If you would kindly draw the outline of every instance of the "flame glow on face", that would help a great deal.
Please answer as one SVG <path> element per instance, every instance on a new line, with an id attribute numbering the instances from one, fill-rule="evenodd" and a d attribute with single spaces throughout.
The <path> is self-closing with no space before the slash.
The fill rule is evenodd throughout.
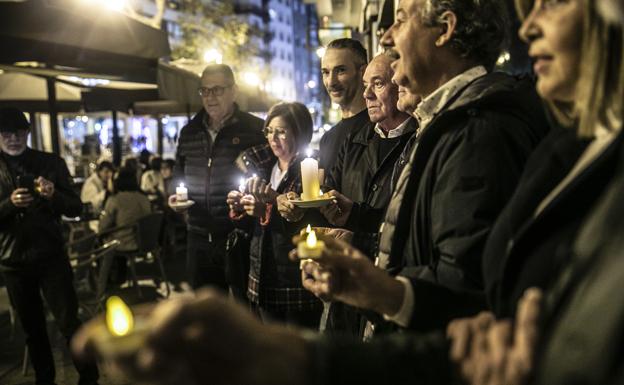
<path id="1" fill-rule="evenodd" d="M 109 332 L 115 336 L 123 336 L 132 331 L 134 324 L 134 319 L 132 313 L 128 307 L 123 301 L 122 299 L 116 296 L 112 296 L 107 300 L 106 307 L 106 322 Z"/>

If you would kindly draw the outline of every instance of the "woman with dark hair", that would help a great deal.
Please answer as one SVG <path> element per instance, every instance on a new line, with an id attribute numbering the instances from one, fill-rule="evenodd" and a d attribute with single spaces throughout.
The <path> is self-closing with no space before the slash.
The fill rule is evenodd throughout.
<path id="1" fill-rule="evenodd" d="M 116 173 L 109 185 L 112 194 L 108 199 L 100 218 L 98 230 L 100 233 L 112 228 L 131 224 L 151 212 L 150 203 L 146 196 L 141 192 L 136 179 L 136 175 L 133 169 L 123 168 Z M 137 250 L 137 243 L 132 228 L 125 228 L 110 234 L 107 238 L 116 239 L 122 243 L 117 250 L 122 251 Z"/>
<path id="2" fill-rule="evenodd" d="M 284 194 L 290 191 L 301 193 L 300 163 L 312 137 L 312 119 L 306 107 L 299 103 L 281 103 L 275 105 L 269 110 L 263 130 L 268 142 L 264 145 L 253 147 L 243 153 L 241 159 L 247 175 L 257 175 L 249 179 L 244 193 L 240 191 L 232 191 L 227 195 L 232 219 L 242 220 L 246 217 L 253 222 L 253 235 L 250 248 L 250 268 L 247 295 L 252 306 L 265 322 L 271 319 L 317 329 L 323 305 L 316 297 L 301 287 L 299 266 L 288 259 L 288 253 L 292 248 L 291 238 L 312 220 L 307 216 L 298 222 L 286 222 L 277 211 L 276 199 L 279 194 Z"/>

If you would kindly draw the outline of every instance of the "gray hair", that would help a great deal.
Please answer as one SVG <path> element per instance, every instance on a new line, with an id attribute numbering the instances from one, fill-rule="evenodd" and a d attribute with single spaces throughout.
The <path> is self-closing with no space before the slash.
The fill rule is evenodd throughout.
<path id="1" fill-rule="evenodd" d="M 422 12 L 422 19 L 424 24 L 429 27 L 443 26 L 442 13 L 449 11 L 455 14 L 457 18 L 457 24 L 450 43 L 452 48 L 462 57 L 476 62 L 485 66 L 488 70 L 492 69 L 502 50 L 509 41 L 508 30 L 510 20 L 507 8 L 504 0 L 426 0 Z"/>
<path id="2" fill-rule="evenodd" d="M 202 73 L 202 77 L 211 75 L 216 74 L 223 76 L 225 80 L 232 84 L 236 84 L 235 83 L 234 75 L 232 69 L 228 65 L 222 64 L 210 64 L 205 67 Z"/>

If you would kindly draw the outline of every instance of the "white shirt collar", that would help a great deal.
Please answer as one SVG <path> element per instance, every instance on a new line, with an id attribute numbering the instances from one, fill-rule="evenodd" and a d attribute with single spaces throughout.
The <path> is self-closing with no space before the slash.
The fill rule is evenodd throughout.
<path id="1" fill-rule="evenodd" d="M 408 122 L 410 118 L 407 118 L 407 119 L 395 128 L 391 130 L 386 134 L 383 129 L 379 126 L 379 123 L 375 124 L 374 129 L 377 134 L 382 138 L 385 139 L 389 139 L 398 137 L 402 135 L 404 135 L 403 134 L 407 127 Z"/>
<path id="2" fill-rule="evenodd" d="M 420 130 L 424 129 L 457 93 L 465 87 L 471 82 L 477 78 L 487 74 L 487 70 L 482 66 L 475 66 L 460 74 L 448 81 L 420 102 L 413 114 L 419 123 Z"/>

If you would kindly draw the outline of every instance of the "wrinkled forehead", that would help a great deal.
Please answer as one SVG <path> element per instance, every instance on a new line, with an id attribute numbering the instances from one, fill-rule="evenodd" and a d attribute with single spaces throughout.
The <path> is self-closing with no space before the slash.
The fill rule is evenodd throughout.
<path id="1" fill-rule="evenodd" d="M 363 78 L 366 81 L 370 81 L 376 79 L 380 79 L 386 81 L 390 81 L 394 73 L 391 67 L 392 59 L 386 55 L 383 54 L 376 57 L 370 62 L 366 68 Z"/>
<path id="2" fill-rule="evenodd" d="M 201 83 L 202 87 L 206 87 L 209 88 L 219 86 L 224 87 L 232 85 L 228 78 L 222 73 L 215 72 L 210 74 L 204 74 L 201 79 Z"/>

